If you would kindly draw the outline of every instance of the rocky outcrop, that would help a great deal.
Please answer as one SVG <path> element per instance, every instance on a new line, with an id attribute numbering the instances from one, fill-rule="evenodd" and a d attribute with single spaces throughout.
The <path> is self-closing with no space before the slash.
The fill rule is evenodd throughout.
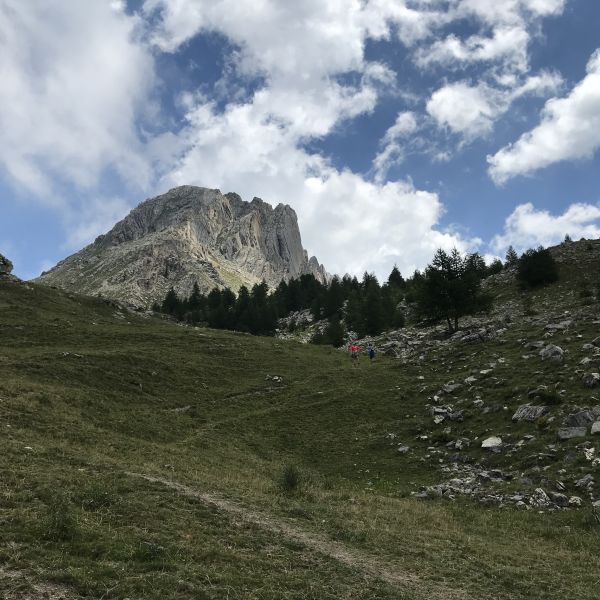
<path id="1" fill-rule="evenodd" d="M 172 286 L 181 295 L 188 295 L 196 282 L 204 293 L 215 287 L 228 287 L 236 291 L 243 285 L 250 286 L 263 280 L 273 287 L 281 281 L 311 273 L 324 283 L 329 277 L 315 257 L 309 258 L 302 246 L 296 215 L 291 207 L 281 204 L 274 208 L 258 198 L 246 203 L 236 194 L 192 186 L 182 186 L 171 190 L 163 195 L 144 201 L 108 233 L 97 238 L 95 242 L 62 262 L 39 278 L 39 282 L 90 295 L 99 295 L 139 306 L 145 306 L 162 299 Z"/>
<path id="2" fill-rule="evenodd" d="M 12 273 L 13 267 L 12 262 L 1 254 L 0 255 L 0 278 L 8 276 Z"/>

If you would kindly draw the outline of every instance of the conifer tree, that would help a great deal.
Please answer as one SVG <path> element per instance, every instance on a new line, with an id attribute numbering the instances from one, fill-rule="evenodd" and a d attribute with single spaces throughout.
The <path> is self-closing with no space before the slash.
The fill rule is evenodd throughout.
<path id="1" fill-rule="evenodd" d="M 201 295 L 199 287 L 197 282 L 194 282 L 192 292 L 188 300 L 187 305 L 188 310 L 193 311 L 198 311 L 201 307 Z"/>
<path id="2" fill-rule="evenodd" d="M 492 297 L 481 291 L 481 278 L 478 266 L 469 256 L 463 258 L 455 247 L 449 254 L 441 249 L 437 251 L 431 264 L 427 267 L 422 281 L 419 285 L 417 291 L 417 305 L 421 315 L 431 319 L 446 319 L 450 333 L 457 330 L 461 316 L 488 309 L 491 305 Z"/>
<path id="3" fill-rule="evenodd" d="M 398 289 L 402 289 L 405 285 L 405 281 L 396 265 L 395 264 L 388 278 L 388 284 L 392 287 L 394 287 Z"/>
<path id="4" fill-rule="evenodd" d="M 378 286 L 372 285 L 368 288 L 363 305 L 363 319 L 365 331 L 368 335 L 377 335 L 384 329 L 384 315 L 381 298 L 380 290 Z"/>
<path id="5" fill-rule="evenodd" d="M 533 287 L 542 286 L 557 281 L 559 275 L 556 262 L 549 250 L 541 246 L 536 249 L 532 249 L 528 250 L 519 258 L 517 266 L 517 279 L 522 287 Z"/>
<path id="6" fill-rule="evenodd" d="M 511 267 L 516 266 L 517 263 L 519 258 L 513 246 L 511 245 L 510 245 L 507 251 L 505 259 L 505 263 L 507 267 Z"/>
<path id="7" fill-rule="evenodd" d="M 333 345 L 335 347 L 340 347 L 344 344 L 346 332 L 344 327 L 338 315 L 334 314 L 330 318 L 326 327 L 322 335 L 317 338 L 316 342 Z"/>
<path id="8" fill-rule="evenodd" d="M 350 294 L 346 306 L 346 313 L 345 318 L 348 329 L 356 333 L 359 337 L 363 337 L 366 331 L 363 316 L 363 311 L 362 302 L 359 290 L 353 290 Z"/>
<path id="9" fill-rule="evenodd" d="M 328 318 L 340 312 L 343 306 L 344 300 L 344 292 L 339 277 L 335 276 L 327 289 L 324 293 L 322 316 Z"/>
<path id="10" fill-rule="evenodd" d="M 235 328 L 240 331 L 250 331 L 250 294 L 246 286 L 242 286 L 239 290 L 235 307 Z"/>
<path id="11" fill-rule="evenodd" d="M 180 301 L 174 289 L 175 288 L 170 288 L 162 304 L 161 311 L 166 314 L 173 315 L 173 316 L 177 315 L 180 310 Z"/>

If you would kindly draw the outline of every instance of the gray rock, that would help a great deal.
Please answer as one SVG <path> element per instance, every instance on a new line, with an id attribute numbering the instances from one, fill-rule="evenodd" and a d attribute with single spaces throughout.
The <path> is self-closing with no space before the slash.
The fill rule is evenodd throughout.
<path id="1" fill-rule="evenodd" d="M 545 415 L 549 412 L 549 408 L 545 406 L 534 406 L 527 404 L 519 406 L 517 410 L 512 417 L 513 422 L 522 421 L 535 421 L 541 416 Z"/>
<path id="2" fill-rule="evenodd" d="M 549 492 L 549 496 L 551 501 L 557 506 L 564 507 L 568 506 L 569 502 L 568 497 L 564 494 L 556 492 Z"/>
<path id="3" fill-rule="evenodd" d="M 589 388 L 594 388 L 600 386 L 600 373 L 587 373 L 582 377 L 582 381 L 585 386 Z"/>
<path id="4" fill-rule="evenodd" d="M 593 345 L 597 347 L 600 347 L 600 336 L 597 336 L 592 342 Z"/>
<path id="5" fill-rule="evenodd" d="M 540 350 L 540 355 L 543 360 L 548 360 L 554 364 L 562 364 L 564 361 L 564 351 L 559 346 L 553 345 L 549 345 Z"/>
<path id="6" fill-rule="evenodd" d="M 528 397 L 530 398 L 534 398 L 547 391 L 548 387 L 546 385 L 542 385 L 532 390 L 528 391 Z"/>
<path id="7" fill-rule="evenodd" d="M 582 503 L 582 499 L 580 497 L 576 496 L 571 496 L 573 497 L 569 498 L 569 506 L 578 507 L 580 507 Z"/>
<path id="8" fill-rule="evenodd" d="M 589 424 L 594 422 L 595 418 L 591 411 L 586 410 L 568 415 L 563 423 L 567 427 L 575 428 L 580 427 L 586 428 Z"/>
<path id="9" fill-rule="evenodd" d="M 582 478 L 576 481 L 575 484 L 576 487 L 584 489 L 590 489 L 593 487 L 594 483 L 594 478 L 591 474 L 587 474 Z"/>
<path id="10" fill-rule="evenodd" d="M 13 269 L 13 266 L 12 262 L 1 254 L 0 255 L 0 277 L 11 274 Z"/>
<path id="11" fill-rule="evenodd" d="M 446 443 L 446 447 L 452 450 L 456 450 L 460 451 L 464 449 L 469 447 L 471 442 L 468 438 L 459 438 L 459 439 Z"/>
<path id="12" fill-rule="evenodd" d="M 501 438 L 496 436 L 491 436 L 482 441 L 481 446 L 482 448 L 486 448 L 490 449 L 499 448 L 501 447 L 503 443 Z"/>
<path id="13" fill-rule="evenodd" d="M 566 320 L 559 323 L 552 323 L 545 326 L 545 330 L 552 332 L 561 331 L 567 329 L 573 325 L 573 321 L 571 320 Z"/>
<path id="14" fill-rule="evenodd" d="M 591 433 L 593 435 L 595 435 L 600 434 L 600 421 L 597 421 L 592 424 Z"/>
<path id="15" fill-rule="evenodd" d="M 447 394 L 451 394 L 456 391 L 462 388 L 462 384 L 458 383 L 448 383 L 442 387 L 443 392 Z"/>
<path id="16" fill-rule="evenodd" d="M 549 506 L 551 502 L 549 497 L 546 493 L 542 488 L 537 488 L 532 495 L 530 499 L 530 505 L 537 507 L 545 507 Z"/>
<path id="17" fill-rule="evenodd" d="M 581 437 L 585 437 L 587 433 L 587 427 L 567 427 L 559 429 L 557 434 L 559 440 L 564 441 L 572 438 Z"/>
<path id="18" fill-rule="evenodd" d="M 110 231 L 82 250 L 61 262 L 37 280 L 42 283 L 89 295 L 99 295 L 141 307 L 162 300 L 172 286 L 180 296 L 189 296 L 196 282 L 203 293 L 217 287 L 228 287 L 236 292 L 242 284 L 249 287 L 264 280 L 273 288 L 281 281 L 312 273 L 321 283 L 329 280 L 327 273 L 314 257 L 310 259 L 302 246 L 296 214 L 291 207 L 281 204 L 274 207 L 258 198 L 246 203 L 236 193 L 222 194 L 219 190 L 190 186 L 181 186 L 155 198 L 144 201 Z"/>
<path id="19" fill-rule="evenodd" d="M 397 453 L 404 454 L 410 451 L 410 447 L 402 445 L 397 447 Z"/>

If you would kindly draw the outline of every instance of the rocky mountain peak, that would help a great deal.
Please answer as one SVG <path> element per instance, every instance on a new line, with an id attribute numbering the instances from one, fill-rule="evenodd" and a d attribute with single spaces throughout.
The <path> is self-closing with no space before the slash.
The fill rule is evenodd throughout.
<path id="1" fill-rule="evenodd" d="M 0 277 L 7 276 L 11 274 L 13 269 L 13 265 L 11 261 L 7 258 L 0 254 Z"/>
<path id="2" fill-rule="evenodd" d="M 188 294 L 196 282 L 204 292 L 216 287 L 229 287 L 236 290 L 242 285 L 250 286 L 263 280 L 275 287 L 280 281 L 311 273 L 324 283 L 329 277 L 315 257 L 309 258 L 302 246 L 296 213 L 291 207 L 279 203 L 275 208 L 258 197 L 247 203 L 236 193 L 222 194 L 220 190 L 191 186 L 179 186 L 160 196 L 145 200 L 105 234 L 98 237 L 95 242 L 42 275 L 40 281 L 82 293 L 97 294 L 143 306 L 162 299 L 171 286 L 181 294 Z"/>

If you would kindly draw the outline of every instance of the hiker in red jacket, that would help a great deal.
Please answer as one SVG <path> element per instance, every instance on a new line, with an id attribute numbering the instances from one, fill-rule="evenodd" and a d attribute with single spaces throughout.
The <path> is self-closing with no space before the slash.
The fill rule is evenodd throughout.
<path id="1" fill-rule="evenodd" d="M 358 365 L 359 354 L 360 346 L 354 343 L 352 343 L 349 349 L 352 362 L 353 365 L 356 366 Z"/>

